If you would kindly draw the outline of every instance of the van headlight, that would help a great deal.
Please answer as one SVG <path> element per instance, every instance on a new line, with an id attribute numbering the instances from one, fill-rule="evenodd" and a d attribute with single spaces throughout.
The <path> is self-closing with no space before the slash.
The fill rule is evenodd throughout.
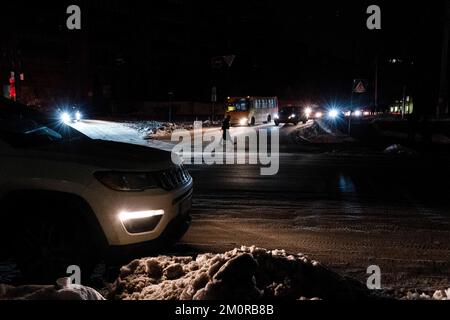
<path id="1" fill-rule="evenodd" d="M 243 117 L 240 121 L 240 125 L 243 126 L 248 124 L 248 119 L 244 118 Z"/>
<path id="2" fill-rule="evenodd" d="M 110 172 L 98 172 L 93 175 L 101 182 L 101 183 L 110 189 L 117 191 L 128 192 L 139 192 L 144 191 L 148 189 L 153 189 L 159 187 L 156 181 L 151 173 L 132 173 Z"/>

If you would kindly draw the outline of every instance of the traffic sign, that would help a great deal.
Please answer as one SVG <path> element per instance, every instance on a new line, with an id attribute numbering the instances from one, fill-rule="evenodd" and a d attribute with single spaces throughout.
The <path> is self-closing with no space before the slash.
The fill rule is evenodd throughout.
<path id="1" fill-rule="evenodd" d="M 226 66 L 229 68 L 231 68 L 235 60 L 236 56 L 237 55 L 229 55 L 227 56 L 221 56 L 213 57 L 211 60 L 211 64 L 213 69 L 220 69 Z"/>
<path id="2" fill-rule="evenodd" d="M 353 91 L 355 93 L 362 94 L 367 92 L 367 87 L 366 82 L 365 80 L 357 79 L 358 80 L 354 80 Z"/>
<path id="3" fill-rule="evenodd" d="M 231 55 L 227 56 L 224 56 L 223 59 L 228 66 L 229 67 L 231 67 L 236 57 L 235 55 Z"/>

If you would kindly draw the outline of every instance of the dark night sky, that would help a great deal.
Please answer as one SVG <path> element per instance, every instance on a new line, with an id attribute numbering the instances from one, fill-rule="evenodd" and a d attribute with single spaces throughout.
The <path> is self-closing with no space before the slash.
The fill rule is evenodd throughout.
<path id="1" fill-rule="evenodd" d="M 441 1 L 414 3 L 410 1 L 287 1 L 266 0 L 226 1 L 221 0 L 109 1 L 78 1 L 83 9 L 83 32 L 69 32 L 64 28 L 66 1 L 30 3 L 17 1 L 2 5 L 0 28 L 3 52 L 11 47 L 20 48 L 22 55 L 32 54 L 60 58 L 76 67 L 66 67 L 67 76 L 87 77 L 93 81 L 93 87 L 106 83 L 112 85 L 113 97 L 155 100 L 167 100 L 167 91 L 174 91 L 177 99 L 208 100 L 212 85 L 218 85 L 221 95 L 277 95 L 283 98 L 322 100 L 333 99 L 344 100 L 349 98 L 353 78 L 367 78 L 373 89 L 375 55 L 379 55 L 382 102 L 387 102 L 400 94 L 404 83 L 411 80 L 411 62 L 417 59 L 430 62 L 428 67 L 433 76 L 439 62 L 443 18 Z M 371 4 L 378 4 L 382 9 L 382 31 L 369 31 L 366 27 L 366 7 Z M 237 59 L 230 70 L 212 71 L 210 64 L 212 56 L 235 54 Z M 393 56 L 405 60 L 405 65 L 393 66 L 386 62 Z M 408 83 L 411 88 L 418 84 Z"/>

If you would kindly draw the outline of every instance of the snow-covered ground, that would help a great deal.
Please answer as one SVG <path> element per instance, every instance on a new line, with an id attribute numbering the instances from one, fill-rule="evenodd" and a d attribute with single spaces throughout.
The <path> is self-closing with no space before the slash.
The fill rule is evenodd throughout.
<path id="1" fill-rule="evenodd" d="M 121 273 L 111 292 L 111 297 L 115 299 L 136 300 L 237 300 L 281 299 L 286 300 L 309 299 L 323 299 L 330 300 L 343 299 L 347 300 L 366 299 L 372 296 L 370 292 L 361 284 L 353 280 L 344 278 L 327 269 L 318 262 L 300 254 L 289 254 L 280 250 L 268 251 L 263 249 L 243 247 L 223 254 L 214 254 L 210 253 L 198 255 L 195 259 L 191 257 L 159 257 L 136 260 L 121 268 Z"/>
<path id="2" fill-rule="evenodd" d="M 381 291 L 371 291 L 363 284 L 355 280 L 341 276 L 328 269 L 320 263 L 302 254 L 291 254 L 281 250 L 267 250 L 254 247 L 243 247 L 221 254 L 206 253 L 195 256 L 168 256 L 148 257 L 135 260 L 120 269 L 120 275 L 115 282 L 102 290 L 109 300 L 229 300 L 252 301 L 264 300 L 275 301 L 312 300 L 347 301 L 389 299 L 418 300 L 450 300 L 450 289 L 437 291 L 433 293 L 415 292 L 406 292 L 400 296 L 393 297 Z M 58 280 L 56 285 L 40 286 L 26 286 L 14 287 L 0 284 L 0 300 L 105 300 L 104 296 L 92 288 L 79 285 L 70 285 L 67 277 Z"/>
<path id="3" fill-rule="evenodd" d="M 384 152 L 386 154 L 403 155 L 407 155 L 412 156 L 418 154 L 412 149 L 398 144 L 394 144 L 385 149 Z"/>
<path id="4" fill-rule="evenodd" d="M 97 139 L 111 141 L 127 143 L 146 146 L 168 151 L 172 151 L 174 145 L 163 141 L 153 140 L 147 140 L 143 139 L 143 133 L 133 128 L 128 124 L 116 122 L 95 120 L 85 120 L 85 121 L 73 124 L 72 127 L 89 137 L 93 139 Z"/>
<path id="5" fill-rule="evenodd" d="M 171 141 L 171 133 L 175 130 L 187 130 L 192 132 L 194 124 L 183 123 L 177 124 L 172 124 L 168 123 L 164 124 L 153 121 L 117 122 L 112 121 L 90 120 L 87 120 L 70 125 L 75 129 L 93 139 L 98 139 L 119 142 L 134 144 L 155 148 L 171 152 L 178 142 Z M 269 124 L 253 127 L 235 127 L 231 128 L 230 132 L 233 137 L 243 136 L 248 135 L 249 131 L 264 129 L 279 130 L 273 125 Z M 202 132 L 208 134 L 221 136 L 221 128 L 217 126 L 217 123 L 213 123 L 205 122 L 203 126 Z M 206 147 L 210 142 L 203 141 L 203 147 Z M 188 150 L 191 146 L 190 141 L 186 141 Z M 192 156 L 196 155 L 192 152 Z"/>
<path id="6" fill-rule="evenodd" d="M 0 284 L 0 300 L 80 300 L 91 301 L 106 300 L 99 292 L 89 287 L 78 285 L 73 285 L 69 284 L 69 278 L 62 278 L 57 281 L 57 284 L 44 286 L 30 285 L 16 287 Z"/>
<path id="7" fill-rule="evenodd" d="M 171 134 L 176 130 L 194 130 L 194 123 L 181 122 L 175 123 L 152 121 L 135 121 L 125 123 L 130 127 L 136 130 L 141 134 L 144 139 L 161 139 L 170 140 Z M 221 124 L 222 123 L 218 122 L 205 121 L 201 123 L 203 128 L 220 128 Z"/>
<path id="8" fill-rule="evenodd" d="M 391 128 L 387 128 L 383 125 L 383 121 L 375 120 L 371 125 L 375 130 L 379 136 L 390 139 L 403 140 L 408 140 L 409 138 L 408 128 L 403 126 L 403 130 L 396 130 Z M 441 133 L 435 133 L 431 135 L 431 140 L 433 144 L 446 145 L 450 144 L 450 137 L 445 134 Z M 414 137 L 417 142 L 424 142 L 424 137 L 421 129 L 416 127 L 415 132 L 415 137 Z M 439 123 L 444 123 L 449 120 L 440 120 L 438 121 L 431 121 L 429 126 L 433 126 Z M 395 121 L 396 120 L 388 122 L 391 123 L 404 124 L 404 121 L 399 120 Z"/>
<path id="9" fill-rule="evenodd" d="M 395 131 L 383 130 L 378 130 L 378 134 L 383 137 L 388 138 L 392 138 L 402 140 L 407 140 L 408 138 L 408 134 L 406 133 L 399 132 Z M 432 139 L 432 143 L 437 144 L 450 144 L 450 138 L 443 134 L 433 134 L 431 138 Z M 416 138 L 415 136 L 416 141 L 420 142 L 424 141 L 423 136 L 420 134 L 416 134 Z"/>
<path id="10" fill-rule="evenodd" d="M 354 142 L 354 139 L 334 128 L 331 123 L 324 121 L 316 121 L 312 122 L 308 122 L 308 125 L 296 128 L 295 137 L 296 142 L 305 142 L 319 144 L 337 144 Z"/>

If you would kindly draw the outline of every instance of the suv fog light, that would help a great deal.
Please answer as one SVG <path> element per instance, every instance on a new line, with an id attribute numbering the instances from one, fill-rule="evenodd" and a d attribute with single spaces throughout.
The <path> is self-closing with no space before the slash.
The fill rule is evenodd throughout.
<path id="1" fill-rule="evenodd" d="M 126 221 L 142 219 L 158 216 L 160 216 L 164 215 L 164 210 L 151 210 L 147 211 L 141 211 L 131 212 L 125 211 L 120 213 L 119 216 L 122 222 L 126 222 Z"/>
<path id="2" fill-rule="evenodd" d="M 119 214 L 119 218 L 128 232 L 134 234 L 148 232 L 153 231 L 157 226 L 161 220 L 164 214 L 164 210 L 151 210 L 147 211 L 140 211 L 132 212 L 124 211 Z"/>

